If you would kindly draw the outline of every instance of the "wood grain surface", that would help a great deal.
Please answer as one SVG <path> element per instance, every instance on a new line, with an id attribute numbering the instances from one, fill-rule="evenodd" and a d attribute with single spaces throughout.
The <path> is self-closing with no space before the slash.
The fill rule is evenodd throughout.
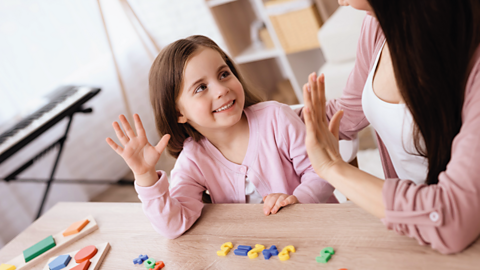
<path id="1" fill-rule="evenodd" d="M 88 215 L 92 215 L 98 223 L 99 229 L 66 248 L 56 250 L 54 255 L 109 241 L 111 248 L 100 269 L 145 269 L 144 265 L 134 265 L 132 260 L 145 253 L 150 257 L 165 262 L 165 270 L 172 269 L 336 269 L 345 268 L 350 270 L 363 269 L 474 269 L 480 265 L 480 242 L 478 241 L 462 253 L 453 255 L 443 255 L 427 246 L 420 246 L 416 240 L 388 231 L 381 221 L 351 203 L 337 204 L 299 204 L 283 208 L 277 215 L 264 216 L 261 204 L 226 204 L 206 205 L 200 218 L 192 228 L 179 238 L 172 240 L 163 237 L 155 231 L 143 213 L 140 203 L 59 203 L 4 247 L 0 252 L 0 263 L 8 261 L 36 242 L 55 232 Z M 296 248 L 296 253 L 290 254 L 290 261 L 280 261 L 276 255 L 266 261 L 262 254 L 254 259 L 234 255 L 233 250 L 225 257 L 219 257 L 216 253 L 224 242 L 232 242 L 235 248 L 239 245 L 250 245 L 261 244 L 267 246 L 276 245 L 279 250 L 290 244 Z M 333 247 L 336 253 L 327 264 L 316 263 L 315 259 L 323 248 L 328 246 Z M 39 261 L 33 269 L 42 269 L 48 259 Z"/>

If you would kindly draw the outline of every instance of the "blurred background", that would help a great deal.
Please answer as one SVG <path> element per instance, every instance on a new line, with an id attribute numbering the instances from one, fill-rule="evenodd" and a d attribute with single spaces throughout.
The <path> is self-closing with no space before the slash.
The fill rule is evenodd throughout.
<path id="1" fill-rule="evenodd" d="M 354 63 L 356 45 L 365 13 L 348 7 L 339 7 L 336 0 L 183 0 L 179 1 L 157 0 L 0 0 L 0 138 L 20 122 L 50 102 L 47 96 L 60 86 L 69 85 L 96 87 L 102 90 L 84 105 L 94 110 L 90 114 L 75 114 L 54 175 L 54 180 L 46 197 L 43 213 L 60 201 L 106 201 L 125 202 L 138 201 L 132 185 L 132 176 L 124 162 L 105 142 L 106 137 L 116 138 L 111 123 L 117 120 L 119 114 L 130 115 L 135 112 L 141 116 L 150 142 L 155 144 L 158 140 L 148 94 L 148 74 L 151 64 L 161 48 L 178 39 L 198 34 L 210 37 L 236 61 L 241 71 L 259 94 L 268 100 L 275 100 L 292 105 L 302 103 L 301 87 L 307 80 L 307 75 L 314 71 L 326 73 L 327 99 L 339 97 Z M 58 147 L 46 151 L 35 160 L 32 165 L 13 180 L 4 178 L 63 136 L 69 118 L 65 118 L 0 163 L 0 249 L 35 220 L 46 190 L 45 179 L 49 179 L 58 151 Z M 371 129 L 366 129 L 359 136 L 358 164 L 361 168 L 378 176 L 384 177 Z M 176 160 L 164 153 L 156 167 L 169 172 Z M 0 154 L 11 146 L 0 140 Z"/>

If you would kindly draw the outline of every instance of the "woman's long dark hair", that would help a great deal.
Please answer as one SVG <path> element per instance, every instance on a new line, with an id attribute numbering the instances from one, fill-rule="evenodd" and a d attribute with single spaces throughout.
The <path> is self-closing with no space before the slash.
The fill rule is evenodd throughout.
<path id="1" fill-rule="evenodd" d="M 374 11 L 388 43 L 397 85 L 406 105 L 412 114 L 415 124 L 413 136 L 415 148 L 420 154 L 428 159 L 428 167 L 427 184 L 436 184 L 440 173 L 446 170 L 447 163 L 451 160 L 451 150 L 454 137 L 459 133 L 462 123 L 461 113 L 464 101 L 466 83 L 469 75 L 469 63 L 480 41 L 480 0 L 368 0 Z"/>

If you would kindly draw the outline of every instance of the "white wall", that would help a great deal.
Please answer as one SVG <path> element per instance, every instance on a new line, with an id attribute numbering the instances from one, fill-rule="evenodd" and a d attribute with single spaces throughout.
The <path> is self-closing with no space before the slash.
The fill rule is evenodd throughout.
<path id="1" fill-rule="evenodd" d="M 120 157 L 115 154 L 104 141 L 106 137 L 115 137 L 111 123 L 116 120 L 119 114 L 126 113 L 125 101 L 123 100 L 101 21 L 96 1 L 75 0 L 69 1 L 58 0 L 32 1 L 28 0 L 10 1 L 2 0 L 0 4 L 0 16 L 20 10 L 28 13 L 20 19 L 29 21 L 32 17 L 44 15 L 53 6 L 64 8 L 63 17 L 83 11 L 84 26 L 81 33 L 70 33 L 69 25 L 59 25 L 59 28 L 43 30 L 47 34 L 37 40 L 47 38 L 55 43 L 56 35 L 72 34 L 72 42 L 83 42 L 87 39 L 85 50 L 77 53 L 84 55 L 75 61 L 62 62 L 59 58 L 57 69 L 49 69 L 47 62 L 44 67 L 29 71 L 33 76 L 24 75 L 30 86 L 17 82 L 8 83 L 8 89 L 24 91 L 38 87 L 43 89 L 66 83 L 73 83 L 98 86 L 102 88 L 102 92 L 88 103 L 95 111 L 91 114 L 79 114 L 75 116 L 71 128 L 56 175 L 59 179 L 105 179 L 118 180 L 128 172 L 128 168 Z M 127 92 L 128 101 L 133 113 L 140 113 L 149 139 L 154 144 L 158 140 L 148 97 L 147 77 L 152 60 L 145 51 L 121 7 L 118 0 L 101 0 L 112 39 Z M 207 35 L 224 47 L 224 43 L 204 0 L 139 0 L 130 2 L 137 11 L 158 44 L 162 47 L 175 40 L 194 34 Z M 31 223 L 40 203 L 44 185 L 35 183 L 6 183 L 0 180 L 0 248 Z M 52 188 L 45 210 L 47 210 L 59 201 L 87 201 L 107 188 L 102 185 L 55 184 Z M 0 178 L 6 175 L 38 151 L 60 136 L 66 125 L 64 121 L 44 134 L 13 157 L 0 165 Z M 31 23 L 11 16 L 0 20 L 0 49 L 7 51 L 13 50 L 18 40 L 15 30 Z M 53 151 L 40 160 L 31 168 L 20 177 L 47 178 L 57 151 Z M 29 47 L 24 48 L 24 53 L 30 53 L 35 60 L 37 54 L 47 61 L 55 56 L 49 51 L 43 51 L 41 46 L 37 46 L 32 53 Z M 1 69 L 11 71 L 13 66 L 20 73 L 23 67 L 13 57 L 9 62 L 2 59 Z M 65 53 L 64 57 L 68 58 L 78 52 L 61 50 L 63 46 L 68 47 L 68 42 L 64 42 L 56 49 Z M 94 54 L 94 58 L 86 62 L 81 60 Z M 36 70 L 47 76 L 34 76 Z M 5 93 L 3 85 L 0 89 L 0 97 Z M 68 18 L 56 18 L 61 22 Z M 75 35 L 83 38 L 76 41 Z M 54 21 L 55 14 L 49 14 Z"/>

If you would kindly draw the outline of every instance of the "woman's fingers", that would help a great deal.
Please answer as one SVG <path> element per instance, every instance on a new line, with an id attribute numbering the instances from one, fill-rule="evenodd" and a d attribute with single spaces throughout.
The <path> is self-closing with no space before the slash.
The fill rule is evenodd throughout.
<path id="1" fill-rule="evenodd" d="M 304 106 L 303 110 L 305 123 L 306 124 L 307 130 L 313 131 L 315 129 L 313 129 L 315 124 L 313 119 L 312 118 L 312 109 L 311 94 L 309 90 L 308 89 L 309 86 L 310 85 L 306 84 L 303 86 Z"/>
<path id="2" fill-rule="evenodd" d="M 121 129 L 119 124 L 117 122 L 113 122 L 112 125 L 116 134 L 117 138 L 119 139 L 121 144 L 125 146 L 129 141 L 129 138 L 125 135 Z"/>
<path id="3" fill-rule="evenodd" d="M 162 153 L 168 144 L 168 142 L 171 136 L 169 134 L 165 134 L 158 143 L 155 147 L 155 149 L 158 151 L 156 152 Z"/>
<path id="4" fill-rule="evenodd" d="M 115 152 L 121 156 L 123 152 L 123 148 L 117 145 L 112 139 L 108 137 L 107 139 L 106 137 L 106 141 L 109 145 Z"/>
<path id="5" fill-rule="evenodd" d="M 133 130 L 125 116 L 123 114 L 119 116 L 119 118 L 123 128 L 124 129 L 126 134 L 130 139 L 136 137 L 136 136 Z"/>
<path id="6" fill-rule="evenodd" d="M 340 122 L 343 117 L 343 110 L 340 110 L 336 112 L 330 121 L 329 125 L 329 129 L 332 134 L 333 134 L 338 141 L 339 138 L 339 130 Z"/>
<path id="7" fill-rule="evenodd" d="M 135 128 L 136 126 L 137 135 L 142 137 L 146 137 L 146 134 L 142 123 L 140 118 L 138 114 L 134 114 Z"/>
<path id="8" fill-rule="evenodd" d="M 318 86 L 316 82 L 317 77 L 315 72 L 311 74 L 310 74 L 308 78 L 308 83 L 310 87 L 309 90 L 310 88 L 311 103 L 313 107 L 319 106 L 318 105 Z"/>
<path id="9" fill-rule="evenodd" d="M 325 77 L 323 73 L 317 78 L 318 94 L 318 101 L 319 111 L 318 109 L 319 116 L 318 114 L 319 120 L 320 120 L 324 123 L 328 123 L 326 116 L 326 106 L 325 87 Z"/>

